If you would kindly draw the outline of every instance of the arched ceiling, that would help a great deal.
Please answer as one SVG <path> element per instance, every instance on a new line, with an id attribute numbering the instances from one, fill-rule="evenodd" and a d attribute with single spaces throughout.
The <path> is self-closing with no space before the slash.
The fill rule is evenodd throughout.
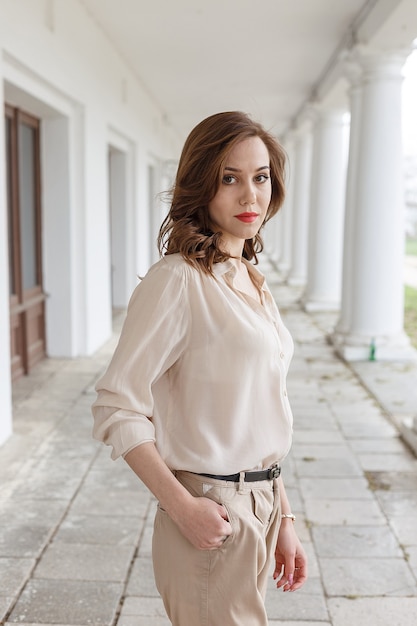
<path id="1" fill-rule="evenodd" d="M 408 6 L 417 7 L 416 0 L 149 0 L 81 0 L 86 9 L 116 48 L 182 140 L 196 123 L 206 116 L 219 111 L 237 109 L 246 111 L 279 134 L 284 132 L 323 79 L 333 70 L 340 52 L 354 43 L 362 31 L 365 43 L 385 26 L 391 15 L 396 15 L 395 29 L 400 30 L 411 26 L 406 19 Z M 411 39 L 417 37 L 417 28 Z"/>

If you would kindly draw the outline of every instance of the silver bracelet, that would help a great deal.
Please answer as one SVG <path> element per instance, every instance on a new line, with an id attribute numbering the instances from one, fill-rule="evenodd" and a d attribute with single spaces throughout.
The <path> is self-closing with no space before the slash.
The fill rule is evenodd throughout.
<path id="1" fill-rule="evenodd" d="M 292 520 L 294 522 L 296 520 L 296 516 L 294 514 L 290 513 L 291 514 L 281 514 L 281 519 L 287 518 Z"/>

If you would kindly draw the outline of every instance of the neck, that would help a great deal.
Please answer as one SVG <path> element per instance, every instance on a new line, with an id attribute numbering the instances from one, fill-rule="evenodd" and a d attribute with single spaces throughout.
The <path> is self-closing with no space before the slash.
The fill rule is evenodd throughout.
<path id="1" fill-rule="evenodd" d="M 241 255 L 240 257 L 233 256 L 229 258 L 231 259 L 230 260 L 235 267 L 239 270 L 242 267 L 243 263 Z"/>

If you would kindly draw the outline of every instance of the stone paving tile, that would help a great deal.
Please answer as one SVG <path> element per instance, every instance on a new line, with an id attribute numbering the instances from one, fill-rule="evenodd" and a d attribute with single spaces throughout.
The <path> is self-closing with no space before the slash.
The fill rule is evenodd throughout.
<path id="1" fill-rule="evenodd" d="M 413 596 L 417 594 L 417 588 L 415 579 L 403 558 L 368 558 L 319 558 L 325 588 L 327 596 Z"/>
<path id="2" fill-rule="evenodd" d="M 149 499 L 144 497 L 140 492 L 132 489 L 129 493 L 125 490 L 111 489 L 103 481 L 102 486 L 90 485 L 84 485 L 74 500 L 72 507 L 73 512 L 79 514 L 92 514 L 104 516 L 111 515 L 128 516 L 135 515 L 139 518 L 144 518 L 147 511 Z"/>
<path id="3" fill-rule="evenodd" d="M 299 482 L 300 487 L 305 499 L 312 500 L 336 499 L 339 500 L 342 493 L 345 499 L 363 499 L 367 500 L 375 498 L 370 490 L 368 481 L 364 477 L 342 478 L 326 478 L 322 477 L 314 478 L 300 477 Z"/>
<path id="4" fill-rule="evenodd" d="M 0 554 L 4 557 L 31 558 L 39 556 L 47 542 L 55 531 L 65 512 L 67 505 L 67 501 L 41 500 L 30 500 L 22 499 L 0 503 Z"/>
<path id="5" fill-rule="evenodd" d="M 6 615 L 9 613 L 17 597 L 20 592 L 20 587 L 15 590 L 15 592 L 9 596 L 0 596 L 0 622 L 1 624 L 5 623 L 1 620 L 4 620 Z"/>
<path id="6" fill-rule="evenodd" d="M 19 626 L 56 626 L 56 624 L 37 623 L 19 622 Z M 59 624 L 59 626 L 75 626 L 72 624 Z M 5 624 L 5 626 L 9 626 L 13 623 L 8 621 Z"/>
<path id="7" fill-rule="evenodd" d="M 143 557 L 148 557 L 152 556 L 152 547 L 153 525 L 153 513 L 151 517 L 152 521 L 152 525 L 148 525 L 144 527 L 138 552 L 138 556 Z"/>
<path id="8" fill-rule="evenodd" d="M 392 598 L 379 597 L 377 598 L 356 598 L 352 599 L 340 598 L 329 599 L 328 604 L 333 626 L 415 626 L 417 613 L 417 598 Z"/>
<path id="9" fill-rule="evenodd" d="M 373 479 L 375 483 L 375 491 L 379 490 L 395 492 L 407 491 L 409 492 L 416 493 L 417 489 L 417 472 L 401 472 L 397 471 L 389 472 L 382 471 L 382 472 L 373 473 L 367 472 L 367 477 Z"/>
<path id="10" fill-rule="evenodd" d="M 349 443 L 353 451 L 358 454 L 369 453 L 391 453 L 404 454 L 404 444 L 398 436 L 390 438 L 362 439 L 350 439 Z"/>
<path id="11" fill-rule="evenodd" d="M 103 517 L 95 515 L 78 515 L 74 514 L 70 511 L 61 525 L 55 537 L 55 540 L 71 544 L 96 544 L 108 546 L 116 545 L 121 546 L 136 545 L 142 529 L 141 520 L 134 516 L 123 516 L 122 522 L 119 516 L 109 516 Z"/>
<path id="12" fill-rule="evenodd" d="M 417 515 L 405 517 L 401 516 L 393 517 L 390 520 L 390 524 L 394 531 L 397 537 L 400 544 L 407 546 L 413 546 L 417 545 Z"/>
<path id="13" fill-rule="evenodd" d="M 266 599 L 266 605 L 268 617 L 272 620 L 283 620 L 324 621 L 328 620 L 328 615 L 325 598 L 322 592 L 309 594 L 300 590 L 295 593 L 284 593 L 276 589 L 274 593 L 268 592 Z"/>
<path id="14" fill-rule="evenodd" d="M 294 513 L 299 513 L 303 510 L 304 506 L 303 505 L 302 498 L 300 490 L 294 487 L 286 487 L 286 491 L 290 502 L 291 502 L 291 508 Z"/>
<path id="15" fill-rule="evenodd" d="M 415 383 L 417 379 L 417 362 L 391 362 L 375 361 L 373 362 L 359 362 L 354 364 L 354 368 L 367 388 L 378 397 L 379 401 L 387 411 L 396 414 L 402 413 L 409 414 L 415 414 L 417 403 L 417 387 Z"/>
<path id="16" fill-rule="evenodd" d="M 347 527 L 339 526 L 323 526 L 312 528 L 312 534 L 314 543 L 318 554 L 322 557 L 331 557 L 335 558 L 344 557 L 360 558 L 375 557 L 391 557 L 404 558 L 404 554 L 400 547 L 396 538 L 391 529 L 387 526 L 351 526 Z"/>
<path id="17" fill-rule="evenodd" d="M 26 581 L 27 573 L 35 567 L 36 559 L 0 558 L 0 597 L 11 597 L 19 592 L 23 587 Z"/>
<path id="18" fill-rule="evenodd" d="M 392 438 L 396 436 L 397 434 L 395 427 L 382 418 L 369 421 L 365 416 L 362 421 L 348 422 L 341 422 L 341 428 L 345 437 L 349 439 L 368 438 L 372 439 L 385 437 Z"/>
<path id="19" fill-rule="evenodd" d="M 135 616 L 124 616 L 122 615 L 117 622 L 117 626 L 170 626 L 171 622 L 166 617 L 150 616 L 141 617 Z"/>
<path id="20" fill-rule="evenodd" d="M 101 545 L 83 544 L 68 544 L 54 541 L 46 550 L 34 574 L 34 578 L 58 580 L 101 581 L 118 582 L 123 582 L 133 557 L 134 546 L 107 546 L 105 551 Z"/>
<path id="21" fill-rule="evenodd" d="M 357 457 L 362 468 L 366 471 L 397 471 L 406 472 L 417 471 L 417 460 L 412 457 L 403 451 L 401 454 L 358 454 Z"/>
<path id="22" fill-rule="evenodd" d="M 318 429 L 322 430 L 335 431 L 337 432 L 339 429 L 332 416 L 328 416 L 324 415 L 316 416 L 310 413 L 302 413 L 293 408 L 294 419 L 296 427 L 302 430 L 309 430 L 309 429 L 313 432 Z"/>
<path id="23" fill-rule="evenodd" d="M 120 618 L 131 617 L 158 617 L 167 620 L 165 611 L 162 600 L 161 598 L 135 597 L 126 597 L 121 610 Z"/>
<path id="24" fill-rule="evenodd" d="M 122 585 L 116 583 L 80 581 L 32 579 L 25 588 L 7 622 L 13 623 L 68 624 L 75 626 L 98 625 L 112 625 L 122 591 Z"/>
<path id="25" fill-rule="evenodd" d="M 417 516 L 417 492 L 411 493 L 407 491 L 397 491 L 393 493 L 389 491 L 376 491 L 375 494 L 381 507 L 388 517 L 402 516 Z M 417 535 L 417 527 L 416 529 L 416 537 Z"/>
<path id="26" fill-rule="evenodd" d="M 296 459 L 295 463 L 297 470 L 298 477 L 326 477 L 330 476 L 343 478 L 362 477 L 362 472 L 356 460 L 355 455 L 352 453 L 343 458 L 323 458 L 317 459 L 313 457 L 302 459 Z"/>
<path id="27" fill-rule="evenodd" d="M 377 525 L 382 526 L 386 524 L 386 520 L 376 502 L 372 500 L 322 499 L 316 499 L 312 500 L 306 500 L 306 515 L 310 523 L 320 525 L 343 525 L 364 526 Z"/>
<path id="28" fill-rule="evenodd" d="M 414 574 L 414 575 L 417 579 L 417 545 L 413 547 L 408 546 L 405 548 L 405 552 L 408 560 L 409 565 Z"/>
<path id="29" fill-rule="evenodd" d="M 311 443 L 313 445 L 317 443 L 322 444 L 334 444 L 343 443 L 345 440 L 338 429 L 328 430 L 307 430 L 301 429 L 297 420 L 297 429 L 294 433 L 294 445 L 305 444 Z"/>
<path id="30" fill-rule="evenodd" d="M 116 489 L 122 492 L 133 491 L 138 493 L 140 492 L 144 494 L 149 492 L 143 484 L 135 475 L 126 463 L 119 464 L 101 456 L 95 460 L 89 474 L 84 482 L 83 486 L 88 488 L 96 486 L 97 488 L 107 487 L 111 489 Z"/>
<path id="31" fill-rule="evenodd" d="M 309 579 L 307 587 L 303 591 L 312 593 L 313 584 L 315 580 L 319 582 L 320 576 L 319 564 L 317 556 L 314 545 L 311 541 L 303 538 L 303 547 L 307 555 L 308 561 L 308 567 Z"/>
<path id="32" fill-rule="evenodd" d="M 141 556 L 134 561 L 126 591 L 126 596 L 155 597 L 160 597 L 156 587 L 153 575 L 151 577 L 149 574 L 152 570 L 152 558 L 150 557 Z"/>
<path id="33" fill-rule="evenodd" d="M 355 458 L 348 444 L 344 443 L 319 444 L 309 443 L 301 444 L 297 442 L 293 445 L 292 456 L 297 459 L 312 461 L 316 461 L 320 459 L 328 459 Z"/>
<path id="34" fill-rule="evenodd" d="M 43 470 L 35 470 L 31 475 L 30 479 L 22 478 L 19 485 L 15 489 L 13 494 L 15 498 L 38 498 L 43 500 L 47 497 L 52 499 L 67 500 L 71 500 L 78 488 L 83 472 L 78 475 L 71 475 L 68 467 L 63 467 L 59 468 L 51 466 L 51 469 L 46 468 Z"/>

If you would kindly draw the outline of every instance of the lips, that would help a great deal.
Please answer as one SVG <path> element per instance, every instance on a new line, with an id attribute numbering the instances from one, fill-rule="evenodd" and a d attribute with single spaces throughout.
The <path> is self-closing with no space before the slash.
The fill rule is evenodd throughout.
<path id="1" fill-rule="evenodd" d="M 247 223 L 251 223 L 255 221 L 258 217 L 258 214 L 253 212 L 246 212 L 236 215 L 235 217 L 241 221 Z"/>

